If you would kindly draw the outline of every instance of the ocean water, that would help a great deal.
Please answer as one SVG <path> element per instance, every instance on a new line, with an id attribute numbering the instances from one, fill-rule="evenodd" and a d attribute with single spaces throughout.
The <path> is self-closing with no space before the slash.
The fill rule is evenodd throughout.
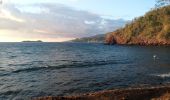
<path id="1" fill-rule="evenodd" d="M 13 100 L 28 99 L 43 96 L 59 96 L 76 95 L 91 92 L 113 89 L 118 88 L 122 88 L 145 85 L 155 85 L 162 84 L 170 82 L 170 46 L 125 46 L 118 45 L 110 46 L 101 44 L 79 43 L 0 43 L 0 100 L 15 99 Z"/>

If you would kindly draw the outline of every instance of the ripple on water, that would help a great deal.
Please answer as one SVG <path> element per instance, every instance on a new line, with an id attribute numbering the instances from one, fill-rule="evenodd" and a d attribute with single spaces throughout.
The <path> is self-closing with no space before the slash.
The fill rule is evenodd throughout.
<path id="1" fill-rule="evenodd" d="M 116 88 L 123 87 L 127 87 L 134 84 L 153 84 L 163 82 L 161 83 L 170 81 L 170 69 L 169 65 L 170 59 L 169 47 L 165 47 L 135 46 L 121 46 L 117 45 L 113 46 L 108 46 L 100 44 L 94 44 L 72 43 L 9 43 L 5 44 L 0 43 L 0 55 L 1 53 L 0 62 L 0 86 L 12 86 L 5 88 L 1 87 L 0 93 L 0 100 L 2 96 L 7 100 L 13 97 L 17 99 L 28 97 L 32 97 L 50 95 L 71 95 L 75 93 L 82 93 L 100 90 Z M 153 61 L 153 54 L 159 55 L 159 60 Z M 155 73 L 163 73 L 161 74 L 153 74 Z"/>
<path id="2" fill-rule="evenodd" d="M 52 70 L 66 68 L 81 68 L 96 67 L 96 66 L 99 67 L 104 65 L 115 64 L 127 64 L 131 62 L 127 62 L 117 61 L 116 60 L 112 61 L 111 60 L 109 61 L 102 61 L 88 62 L 89 61 L 83 62 L 75 62 L 75 61 L 71 63 L 60 65 L 56 66 L 46 65 L 47 66 L 40 65 L 38 65 L 43 67 L 34 67 L 26 68 L 15 70 L 14 69 L 13 73 L 25 72 L 29 72 L 39 70 L 51 69 Z M 34 66 L 34 64 L 32 63 L 28 64 L 30 63 L 26 64 L 9 64 L 9 66 Z"/>

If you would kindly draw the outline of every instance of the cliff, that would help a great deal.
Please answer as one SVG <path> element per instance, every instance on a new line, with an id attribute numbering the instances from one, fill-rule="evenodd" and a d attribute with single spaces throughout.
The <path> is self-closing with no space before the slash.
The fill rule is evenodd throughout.
<path id="1" fill-rule="evenodd" d="M 125 27 L 117 30 L 113 32 L 108 33 L 105 38 L 106 45 L 107 44 L 129 44 L 146 45 L 170 45 L 170 6 L 166 6 L 166 7 L 157 8 L 153 10 L 150 11 L 143 16 L 139 17 L 140 18 L 136 18 L 130 23 L 125 25 Z"/>

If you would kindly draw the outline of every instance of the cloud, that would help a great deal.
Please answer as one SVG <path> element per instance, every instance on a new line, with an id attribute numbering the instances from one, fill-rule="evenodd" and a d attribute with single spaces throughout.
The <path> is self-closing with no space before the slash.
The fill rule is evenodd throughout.
<path id="1" fill-rule="evenodd" d="M 1 9 L 0 16 L 1 23 L 0 24 L 0 30 L 8 30 L 12 31 L 13 30 L 18 31 L 14 33 L 19 35 L 17 35 L 17 36 L 24 39 L 24 38 L 28 37 L 37 39 L 41 38 L 44 40 L 50 41 L 48 40 L 56 41 L 75 38 L 85 37 L 94 35 L 99 34 L 103 34 L 107 32 L 112 31 L 124 25 L 126 21 L 122 20 L 114 20 L 103 18 L 100 15 L 85 11 L 77 10 L 76 9 L 59 4 L 42 3 L 40 4 L 31 4 L 27 5 L 7 4 Z M 0 35 L 1 37 L 1 32 Z"/>
<path id="2" fill-rule="evenodd" d="M 4 9 L 1 9 L 0 16 L 1 19 L 5 19 L 12 20 L 18 22 L 24 22 L 24 20 L 16 17 L 14 16 L 8 11 Z"/>
<path id="3" fill-rule="evenodd" d="M 91 21 L 86 21 L 85 19 L 84 23 L 87 24 L 95 24 L 97 22 Z"/>

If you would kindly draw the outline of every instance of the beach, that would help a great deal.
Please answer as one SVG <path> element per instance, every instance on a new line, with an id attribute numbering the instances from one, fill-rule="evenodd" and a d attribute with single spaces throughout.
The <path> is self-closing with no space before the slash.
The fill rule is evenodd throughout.
<path id="1" fill-rule="evenodd" d="M 32 99 L 34 100 L 170 100 L 170 86 L 155 86 L 157 87 L 135 88 L 119 89 L 104 91 L 92 93 L 76 96 L 57 97 L 42 97 Z"/>

